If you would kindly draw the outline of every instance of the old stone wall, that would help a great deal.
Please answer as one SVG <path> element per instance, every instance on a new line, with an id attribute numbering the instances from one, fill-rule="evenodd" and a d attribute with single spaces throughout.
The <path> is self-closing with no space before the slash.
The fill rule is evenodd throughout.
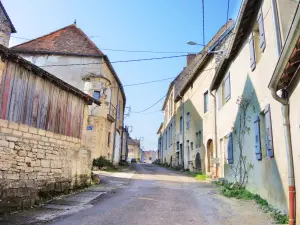
<path id="1" fill-rule="evenodd" d="M 71 137 L 57 134 L 47 131 L 30 127 L 26 125 L 9 122 L 5 120 L 0 120 L 0 212 L 29 207 L 40 202 L 41 198 L 50 196 L 56 193 L 62 193 L 79 186 L 87 185 L 90 183 L 91 161 L 91 154 L 89 150 L 83 147 L 81 139 Z"/>
<path id="2" fill-rule="evenodd" d="M 0 44 L 5 45 L 3 46 L 8 47 L 9 43 L 9 41 L 11 33 L 11 27 L 9 22 L 4 13 L 2 9 L 0 7 Z"/>

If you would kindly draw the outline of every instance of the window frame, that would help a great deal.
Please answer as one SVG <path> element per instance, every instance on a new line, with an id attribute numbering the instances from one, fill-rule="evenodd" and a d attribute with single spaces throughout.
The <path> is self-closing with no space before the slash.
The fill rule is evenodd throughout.
<path id="1" fill-rule="evenodd" d="M 209 110 L 209 94 L 207 89 L 203 94 L 204 102 L 203 100 L 204 104 L 204 113 L 207 113 Z"/>

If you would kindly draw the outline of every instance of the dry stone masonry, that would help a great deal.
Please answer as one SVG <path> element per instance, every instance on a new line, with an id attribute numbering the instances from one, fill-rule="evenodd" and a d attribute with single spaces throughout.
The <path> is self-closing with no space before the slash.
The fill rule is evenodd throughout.
<path id="1" fill-rule="evenodd" d="M 53 194 L 66 192 L 71 189 L 80 186 L 88 185 L 90 183 L 91 157 L 90 151 L 82 147 L 81 142 L 82 140 L 31 127 L 21 124 L 14 123 L 4 120 L 0 120 L 0 212 L 29 207 L 40 202 L 41 198 L 50 196 Z"/>

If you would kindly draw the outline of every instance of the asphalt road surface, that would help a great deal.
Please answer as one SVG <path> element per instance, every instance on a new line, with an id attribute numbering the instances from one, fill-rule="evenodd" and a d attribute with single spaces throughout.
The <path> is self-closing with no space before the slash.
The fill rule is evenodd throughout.
<path id="1" fill-rule="evenodd" d="M 181 173 L 172 171 L 155 165 L 147 164 L 136 164 L 136 173 L 127 186 L 119 189 L 113 193 L 107 194 L 93 202 L 93 207 L 88 208 L 67 217 L 58 219 L 47 224 L 60 225 L 115 225 L 126 224 L 133 225 L 137 224 L 146 225 L 206 225 L 210 224 L 214 225 L 223 224 L 252 225 L 271 224 L 270 217 L 266 214 L 262 212 L 254 202 L 229 199 L 218 194 L 218 191 L 208 183 L 200 182 L 191 177 L 186 176 Z"/>

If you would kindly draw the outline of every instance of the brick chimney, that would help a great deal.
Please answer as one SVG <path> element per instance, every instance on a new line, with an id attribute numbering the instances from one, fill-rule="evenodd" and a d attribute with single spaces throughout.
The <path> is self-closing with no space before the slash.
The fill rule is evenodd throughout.
<path id="1" fill-rule="evenodd" d="M 187 64 L 187 66 L 193 61 L 197 54 L 188 54 L 186 58 Z"/>

